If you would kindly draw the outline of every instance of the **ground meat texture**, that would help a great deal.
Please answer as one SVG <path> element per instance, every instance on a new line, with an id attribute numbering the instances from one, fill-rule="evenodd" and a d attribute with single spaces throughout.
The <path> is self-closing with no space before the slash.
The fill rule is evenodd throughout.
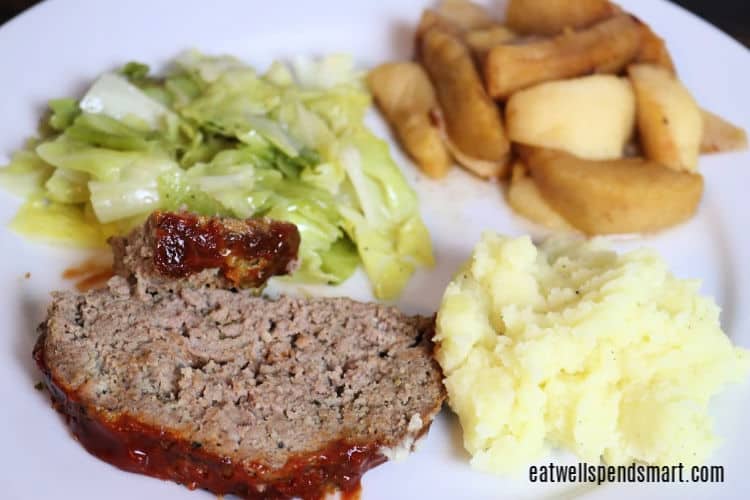
<path id="1" fill-rule="evenodd" d="M 199 216 L 188 213 L 157 212 L 150 215 L 144 225 L 135 229 L 128 237 L 115 237 L 110 240 L 114 255 L 114 271 L 121 276 L 134 278 L 146 289 L 164 284 L 178 286 L 182 283 L 197 286 L 261 288 L 270 277 L 289 273 L 295 269 L 300 238 L 297 228 L 292 224 L 262 218 L 241 220 L 237 219 Z"/>
<path id="2" fill-rule="evenodd" d="M 363 471 L 384 461 L 390 450 L 411 446 L 426 431 L 445 398 L 441 372 L 431 356 L 432 318 L 406 316 L 394 308 L 342 299 L 296 299 L 284 297 L 274 301 L 254 296 L 250 291 L 182 288 L 137 298 L 136 286 L 117 276 L 105 288 L 82 294 L 56 292 L 34 353 L 57 409 L 65 415 L 74 433 L 90 452 L 124 469 L 172 480 L 220 494 L 234 493 L 247 498 L 318 498 L 331 488 L 353 489 Z"/>

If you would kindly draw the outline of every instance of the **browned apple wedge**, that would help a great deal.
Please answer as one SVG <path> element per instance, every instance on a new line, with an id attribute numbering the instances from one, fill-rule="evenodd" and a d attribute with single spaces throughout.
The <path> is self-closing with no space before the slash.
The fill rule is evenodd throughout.
<path id="1" fill-rule="evenodd" d="M 435 87 L 437 98 L 443 113 L 443 126 L 448 147 L 459 163 L 477 175 L 486 178 L 501 176 L 506 173 L 510 150 L 510 144 L 505 133 L 497 105 L 486 94 L 469 49 L 457 35 L 437 27 L 432 27 L 420 37 L 420 58 Z"/>
<path id="2" fill-rule="evenodd" d="M 415 62 L 392 62 L 380 65 L 368 73 L 367 82 L 377 104 L 396 133 L 402 145 L 424 172 L 431 177 L 438 178 L 446 174 L 451 164 L 451 158 L 443 142 L 440 129 L 430 120 L 431 114 L 438 112 L 438 105 L 433 87 L 423 68 Z"/>
<path id="3" fill-rule="evenodd" d="M 748 150 L 748 140 L 746 131 L 742 128 L 732 124 L 712 112 L 702 109 L 701 111 L 703 119 L 703 134 L 701 139 L 700 150 L 701 154 L 740 151 Z"/>
<path id="4" fill-rule="evenodd" d="M 471 49 L 479 61 L 484 60 L 488 51 L 494 47 L 502 44 L 510 42 L 517 38 L 519 35 L 506 26 L 497 24 L 489 27 L 467 31 L 464 35 L 464 39 L 466 43 Z"/>
<path id="5" fill-rule="evenodd" d="M 434 10 L 428 9 L 423 10 L 423 11 L 416 29 L 416 42 L 417 58 L 419 55 L 421 40 L 426 32 L 431 29 L 438 28 L 455 34 L 461 36 L 463 31 L 457 25 Z"/>
<path id="6" fill-rule="evenodd" d="M 607 0 L 509 0 L 506 14 L 507 24 L 514 30 L 523 34 L 548 35 L 556 35 L 567 29 L 577 29 L 584 28 L 612 16 L 619 10 Z"/>
<path id="7" fill-rule="evenodd" d="M 549 39 L 523 44 L 506 44 L 494 47 L 489 51 L 485 61 L 484 74 L 488 92 L 492 98 L 505 99 L 514 92 L 542 82 L 575 77 L 591 73 L 618 73 L 634 59 L 640 47 L 641 34 L 639 23 L 627 15 L 618 15 L 581 31 L 565 33 Z"/>
<path id="8" fill-rule="evenodd" d="M 542 195 L 549 205 L 576 228 L 589 235 L 655 231 L 688 220 L 694 213 L 702 196 L 703 178 L 699 174 L 671 169 L 650 161 L 638 158 L 601 161 L 584 160 L 567 153 L 554 150 L 526 147 L 520 147 L 519 151 Z"/>
<path id="9" fill-rule="evenodd" d="M 435 9 L 424 9 L 416 30 L 416 37 L 418 41 L 430 28 L 438 27 L 461 36 L 468 31 L 485 29 L 497 24 L 497 23 L 484 8 L 472 2 L 464 0 L 445 0 Z"/>
<path id="10" fill-rule="evenodd" d="M 466 0 L 443 0 L 438 7 L 436 12 L 463 31 L 484 28 L 488 27 L 496 23 L 496 22 L 485 8 L 473 2 Z"/>
<path id="11" fill-rule="evenodd" d="M 508 203 L 515 212 L 537 224 L 553 230 L 566 231 L 576 231 L 559 213 L 553 209 L 542 196 L 533 179 L 529 176 L 526 168 L 521 161 L 517 160 L 513 165 L 510 183 L 506 195 Z"/>

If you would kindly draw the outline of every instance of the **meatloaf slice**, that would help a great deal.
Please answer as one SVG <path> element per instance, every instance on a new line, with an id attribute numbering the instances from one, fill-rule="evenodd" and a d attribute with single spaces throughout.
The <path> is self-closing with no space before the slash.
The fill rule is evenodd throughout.
<path id="1" fill-rule="evenodd" d="M 330 298 L 300 299 L 284 297 L 274 301 L 254 296 L 251 291 L 182 288 L 134 299 L 135 287 L 122 278 L 114 277 L 106 288 L 82 294 L 56 292 L 34 353 L 56 407 L 64 415 L 77 438 L 93 454 L 121 468 L 224 494 L 232 493 L 248 498 L 317 498 L 334 488 L 351 491 L 364 471 L 403 451 L 410 451 L 415 440 L 425 433 L 445 398 L 440 369 L 431 356 L 432 319 L 408 316 L 391 307 Z"/>
<path id="2" fill-rule="evenodd" d="M 126 237 L 114 237 L 109 240 L 114 252 L 114 269 L 116 274 L 135 279 L 144 290 L 163 286 L 173 287 L 185 284 L 195 287 L 210 286 L 218 288 L 242 287 L 247 288 L 261 288 L 271 276 L 289 273 L 295 268 L 300 238 L 297 228 L 293 224 L 262 218 L 241 220 L 229 218 L 205 217 L 183 212 L 178 213 L 156 211 L 150 215 L 145 224 L 135 229 Z"/>

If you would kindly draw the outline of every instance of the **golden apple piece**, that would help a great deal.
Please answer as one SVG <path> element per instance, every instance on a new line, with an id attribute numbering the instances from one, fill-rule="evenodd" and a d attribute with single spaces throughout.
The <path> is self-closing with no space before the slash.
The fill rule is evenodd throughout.
<path id="1" fill-rule="evenodd" d="M 389 62 L 380 65 L 369 72 L 367 76 L 368 86 L 375 98 L 376 102 L 388 117 L 397 117 L 402 114 L 423 113 L 428 113 L 438 106 L 434 89 L 425 71 L 419 64 L 412 62 Z"/>
<path id="2" fill-rule="evenodd" d="M 521 161 L 516 161 L 513 166 L 510 183 L 506 194 L 507 202 L 515 212 L 535 223 L 552 230 L 574 232 L 575 228 L 568 223 L 562 216 L 553 209 L 542 196 L 533 180 L 528 174 L 526 168 Z"/>
<path id="3" fill-rule="evenodd" d="M 699 174 L 683 171 L 677 171 L 648 160 L 638 158 L 598 161 L 580 159 L 568 153 L 541 148 L 519 147 L 519 152 L 540 192 L 549 205 L 576 228 L 590 235 L 656 231 L 685 221 L 695 213 L 703 193 L 703 178 Z"/>
<path id="4" fill-rule="evenodd" d="M 664 40 L 660 37 L 646 24 L 641 22 L 640 26 L 641 40 L 641 44 L 635 59 L 636 63 L 646 63 L 658 65 L 666 69 L 672 74 L 676 74 L 675 66 Z"/>
<path id="5" fill-rule="evenodd" d="M 437 27 L 458 35 L 463 35 L 466 31 L 479 30 L 489 28 L 497 24 L 485 8 L 467 0 L 445 0 L 435 9 L 424 9 L 415 33 L 418 41 L 430 28 Z"/>
<path id="6" fill-rule="evenodd" d="M 467 31 L 464 35 L 464 39 L 467 44 L 480 61 L 484 59 L 488 51 L 494 47 L 512 41 L 519 35 L 506 26 L 497 24 L 489 27 Z"/>
<path id="7" fill-rule="evenodd" d="M 438 5 L 437 13 L 463 31 L 489 27 L 496 22 L 485 8 L 473 2 L 466 0 L 444 0 Z"/>
<path id="8" fill-rule="evenodd" d="M 428 76 L 419 64 L 411 62 L 391 62 L 380 65 L 368 73 L 367 82 L 377 104 L 396 134 L 403 147 L 425 173 L 431 177 L 436 178 L 444 176 L 451 166 L 451 158 L 443 142 L 440 129 L 430 120 L 430 115 L 437 112 L 438 106 L 434 90 Z"/>
<path id="9" fill-rule="evenodd" d="M 515 92 L 543 82 L 571 78 L 593 73 L 618 73 L 632 61 L 639 50 L 641 37 L 639 23 L 628 15 L 619 15 L 580 31 L 564 33 L 553 38 L 528 43 L 506 44 L 494 47 L 488 52 L 484 66 L 484 74 L 488 92 L 491 97 L 498 99 L 505 99 Z"/>
<path id="10" fill-rule="evenodd" d="M 440 14 L 436 10 L 430 9 L 425 9 L 423 11 L 416 29 L 416 47 L 417 53 L 419 52 L 422 38 L 430 29 L 437 28 L 454 34 L 458 36 L 462 36 L 462 31 L 457 24 L 452 22 L 447 18 Z"/>
<path id="11" fill-rule="evenodd" d="M 507 24 L 514 30 L 520 33 L 538 35 L 556 35 L 567 29 L 577 29 L 584 28 L 615 15 L 619 10 L 607 0 L 509 0 L 506 13 Z"/>
<path id="12" fill-rule="evenodd" d="M 748 140 L 746 131 L 742 128 L 732 124 L 721 117 L 704 109 L 701 110 L 703 121 L 703 132 L 701 140 L 700 150 L 701 154 L 728 152 L 743 151 L 748 149 Z"/>
<path id="13" fill-rule="evenodd" d="M 592 75 L 573 79 L 546 82 L 513 94 L 506 104 L 505 116 L 508 135 L 512 142 L 566 151 L 586 159 L 606 159 L 622 157 L 625 145 L 633 135 L 635 120 L 635 99 L 631 85 L 627 78 L 622 78 L 612 75 Z"/>
<path id="14" fill-rule="evenodd" d="M 420 58 L 435 88 L 437 97 L 443 116 L 442 125 L 449 150 L 459 163 L 477 175 L 487 178 L 506 175 L 510 150 L 510 144 L 505 133 L 498 107 L 487 95 L 468 48 L 458 36 L 435 26 L 420 37 Z"/>
<path id="15" fill-rule="evenodd" d="M 628 67 L 628 73 L 634 88 L 636 97 L 637 124 L 642 147 L 647 158 L 670 168 L 693 171 L 697 170 L 699 153 L 703 131 L 703 120 L 700 109 L 688 90 L 673 74 L 663 67 L 651 64 L 635 64 Z"/>

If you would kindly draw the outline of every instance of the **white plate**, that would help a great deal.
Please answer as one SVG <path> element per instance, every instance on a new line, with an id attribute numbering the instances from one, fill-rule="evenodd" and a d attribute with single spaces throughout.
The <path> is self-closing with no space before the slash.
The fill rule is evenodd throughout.
<path id="1" fill-rule="evenodd" d="M 2 107 L 0 122 L 0 163 L 33 132 L 47 99 L 78 94 L 100 72 L 137 58 L 158 67 L 184 48 L 233 53 L 261 67 L 277 57 L 347 51 L 363 66 L 411 55 L 413 30 L 422 7 L 421 1 L 272 1 L 138 0 L 132 1 L 49 0 L 0 28 L 0 55 Z M 59 279 L 63 268 L 82 259 L 81 253 L 30 244 L 3 228 L 0 233 L 0 282 L 5 283 L 0 302 L 5 338 L 0 344 L 0 462 L 0 497 L 8 499 L 47 498 L 65 499 L 212 498 L 207 492 L 191 492 L 175 484 L 123 472 L 90 456 L 69 435 L 61 419 L 50 407 L 47 395 L 32 388 L 40 378 L 30 358 L 35 326 L 42 318 L 50 290 L 71 285 Z M 363 499 L 470 499 L 562 497 L 680 498 L 686 495 L 696 498 L 750 498 L 750 475 L 746 473 L 746 451 L 750 444 L 750 433 L 741 416 L 750 411 L 748 384 L 730 388 L 711 404 L 718 432 L 725 440 L 709 462 L 727 467 L 724 485 L 555 485 L 544 487 L 528 483 L 525 477 L 501 478 L 472 471 L 462 448 L 459 427 L 447 410 L 438 418 L 419 450 L 405 462 L 385 464 L 368 473 L 363 482 Z M 714 296 L 723 308 L 722 324 L 736 343 L 750 348 L 750 307 L 750 258 L 750 200 L 750 155 L 745 153 L 701 158 L 707 188 L 699 213 L 692 221 L 657 236 L 618 242 L 620 249 L 644 244 L 659 249 L 679 276 L 702 278 L 704 292 Z M 433 312 L 454 269 L 465 258 L 482 230 L 495 230 L 514 235 L 535 231 L 509 211 L 497 186 L 477 181 L 457 169 L 442 183 L 426 180 L 395 147 L 393 153 L 420 194 L 423 215 L 432 231 L 439 266 L 433 271 L 416 275 L 398 304 L 408 311 Z M 623 5 L 646 21 L 667 40 L 682 78 L 701 104 L 750 130 L 750 53 L 727 36 L 679 8 L 660 0 L 621 0 Z M 367 283 L 360 274 L 341 288 L 325 293 L 348 294 L 361 299 L 369 298 Z M 10 220 L 19 202 L 3 192 L 0 196 L 0 223 Z M 381 136 L 389 133 L 375 114 L 370 121 Z"/>

